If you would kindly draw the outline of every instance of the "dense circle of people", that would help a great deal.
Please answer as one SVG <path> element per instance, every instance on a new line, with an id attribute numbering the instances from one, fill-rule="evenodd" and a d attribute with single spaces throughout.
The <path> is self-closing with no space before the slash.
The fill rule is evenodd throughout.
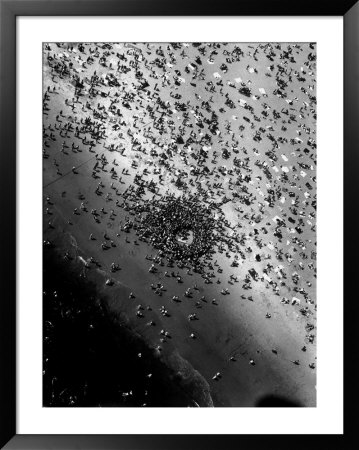
<path id="1" fill-rule="evenodd" d="M 202 256 L 210 252 L 215 241 L 214 234 L 214 227 L 215 223 L 213 215 L 207 208 L 203 208 L 194 198 L 168 196 L 156 201 L 152 202 L 150 210 L 143 219 L 139 228 L 139 234 L 149 239 L 151 243 L 156 249 L 160 249 L 168 259 L 193 265 L 197 264 Z M 178 236 L 189 231 L 193 232 L 193 242 L 187 245 L 179 242 Z"/>

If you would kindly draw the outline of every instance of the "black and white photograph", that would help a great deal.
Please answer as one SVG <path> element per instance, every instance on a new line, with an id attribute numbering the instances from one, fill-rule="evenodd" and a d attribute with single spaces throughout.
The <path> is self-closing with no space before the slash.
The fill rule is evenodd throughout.
<path id="1" fill-rule="evenodd" d="M 42 76 L 43 235 L 42 382 L 44 407 L 316 407 L 317 329 L 316 270 L 317 158 L 317 47 L 315 42 L 44 42 Z"/>

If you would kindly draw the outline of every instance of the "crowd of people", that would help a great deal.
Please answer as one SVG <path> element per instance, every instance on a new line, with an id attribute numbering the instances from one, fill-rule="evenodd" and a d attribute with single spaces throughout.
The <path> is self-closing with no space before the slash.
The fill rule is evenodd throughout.
<path id="1" fill-rule="evenodd" d="M 127 244 L 150 246 L 154 251 L 149 272 L 155 274 L 160 266 L 175 267 L 199 273 L 205 283 L 234 284 L 240 282 L 242 297 L 252 300 L 260 286 L 279 298 L 284 307 L 289 304 L 306 319 L 306 345 L 313 344 L 315 339 L 316 212 L 316 44 L 274 43 L 245 44 L 223 43 L 114 44 L 107 43 L 49 43 L 44 45 L 44 93 L 43 158 L 56 168 L 44 183 L 47 216 L 51 227 L 52 204 L 48 189 L 64 177 L 84 173 L 84 168 L 91 167 L 87 181 L 92 194 L 81 194 L 73 215 L 89 214 L 95 225 L 89 240 L 100 239 L 100 249 L 117 251 L 117 239 L 124 231 Z M 119 224 L 119 233 L 113 237 L 104 224 L 103 217 Z M 108 285 L 113 284 L 119 267 L 114 261 L 109 268 Z M 230 288 L 222 287 L 221 294 L 230 296 Z"/>

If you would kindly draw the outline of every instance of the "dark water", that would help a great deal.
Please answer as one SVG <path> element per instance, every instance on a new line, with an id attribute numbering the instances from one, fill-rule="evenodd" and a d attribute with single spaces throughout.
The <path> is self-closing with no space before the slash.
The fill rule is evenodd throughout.
<path id="1" fill-rule="evenodd" d="M 82 406 L 80 407 L 109 406 L 188 406 L 194 405 L 186 392 L 181 388 L 179 378 L 157 358 L 141 339 L 133 334 L 130 329 L 106 309 L 106 300 L 96 295 L 96 287 L 80 276 L 68 262 L 63 260 L 51 249 L 44 249 L 43 305 L 43 405 L 55 407 Z"/>

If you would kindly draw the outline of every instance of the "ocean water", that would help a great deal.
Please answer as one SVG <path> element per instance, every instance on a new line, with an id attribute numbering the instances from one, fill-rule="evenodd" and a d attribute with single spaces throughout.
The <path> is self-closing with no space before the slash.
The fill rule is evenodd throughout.
<path id="1" fill-rule="evenodd" d="M 195 406 L 190 393 L 185 391 L 178 375 L 159 360 L 153 351 L 136 335 L 121 318 L 106 309 L 106 299 L 98 295 L 95 285 L 80 276 L 81 272 L 64 260 L 52 249 L 45 248 L 43 255 L 44 263 L 43 286 L 43 407 L 124 407 L 129 406 L 170 407 L 182 407 Z"/>

